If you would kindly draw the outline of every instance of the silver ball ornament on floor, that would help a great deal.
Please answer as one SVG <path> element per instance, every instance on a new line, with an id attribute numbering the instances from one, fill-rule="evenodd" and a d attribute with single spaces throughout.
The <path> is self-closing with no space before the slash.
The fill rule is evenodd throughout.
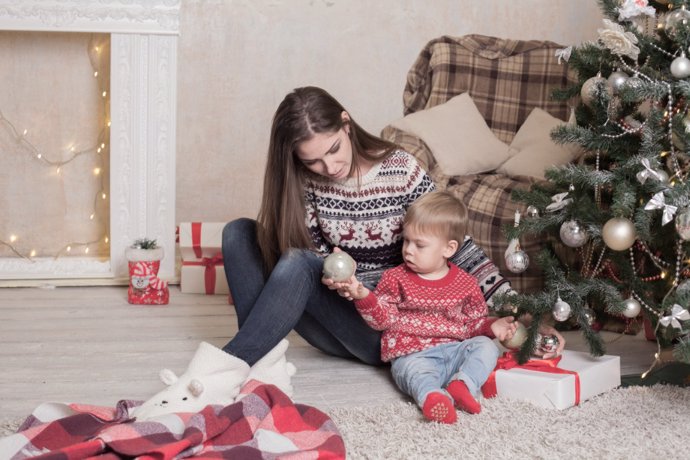
<path id="1" fill-rule="evenodd" d="M 636 233 L 634 225 L 629 219 L 616 217 L 607 221 L 602 230 L 602 237 L 606 245 L 611 249 L 617 251 L 621 251 L 629 249 L 633 244 L 636 238 Z"/>
<path id="2" fill-rule="evenodd" d="M 584 245 L 588 239 L 588 235 L 584 227 L 576 220 L 570 220 L 563 223 L 560 228 L 559 234 L 562 241 L 565 245 L 574 248 L 578 248 Z"/>
<path id="3" fill-rule="evenodd" d="M 525 251 L 521 250 L 518 250 L 505 256 L 505 260 L 506 266 L 510 272 L 517 274 L 523 272 L 529 267 L 529 257 Z"/>
<path id="4" fill-rule="evenodd" d="M 625 300 L 624 303 L 625 308 L 622 314 L 627 318 L 634 318 L 638 316 L 641 310 L 641 304 L 635 299 L 631 297 Z"/>
<path id="5" fill-rule="evenodd" d="M 583 312 L 587 323 L 590 326 L 592 326 L 596 320 L 596 315 L 595 311 L 591 308 L 590 307 L 586 307 Z"/>
<path id="6" fill-rule="evenodd" d="M 690 59 L 688 59 L 684 53 L 680 56 L 675 58 L 672 62 L 670 68 L 671 73 L 675 78 L 680 79 L 687 78 L 690 74 Z"/>
<path id="7" fill-rule="evenodd" d="M 353 258 L 344 252 L 335 252 L 324 258 L 323 273 L 324 277 L 331 279 L 336 282 L 344 282 L 351 278 L 355 274 L 356 264 Z"/>
<path id="8" fill-rule="evenodd" d="M 559 297 L 556 302 L 552 308 L 552 313 L 555 320 L 560 322 L 565 321 L 570 317 L 572 309 L 570 305 Z"/>
<path id="9" fill-rule="evenodd" d="M 553 335 L 547 335 L 537 334 L 537 338 L 536 341 L 538 350 L 544 353 L 552 353 L 556 351 L 558 347 L 559 343 L 557 336 Z"/>

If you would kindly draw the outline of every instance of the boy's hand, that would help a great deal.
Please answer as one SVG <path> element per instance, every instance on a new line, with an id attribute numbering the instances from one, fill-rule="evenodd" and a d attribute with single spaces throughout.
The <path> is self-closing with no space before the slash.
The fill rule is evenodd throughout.
<path id="1" fill-rule="evenodd" d="M 511 339 L 515 333 L 517 328 L 517 324 L 513 316 L 507 316 L 498 319 L 491 324 L 491 329 L 494 335 L 499 341 L 503 341 Z"/>
<path id="2" fill-rule="evenodd" d="M 335 282 L 331 285 L 334 286 L 340 296 L 347 298 L 349 300 L 359 300 L 364 298 L 368 296 L 370 292 L 354 275 L 347 281 L 343 282 Z"/>

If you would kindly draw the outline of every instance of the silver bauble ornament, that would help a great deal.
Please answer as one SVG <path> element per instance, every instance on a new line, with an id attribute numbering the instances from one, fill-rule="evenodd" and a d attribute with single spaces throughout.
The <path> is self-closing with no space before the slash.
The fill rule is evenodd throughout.
<path id="1" fill-rule="evenodd" d="M 664 30 L 667 36 L 673 39 L 678 35 L 679 30 L 687 28 L 690 21 L 690 11 L 687 11 L 684 6 L 683 7 L 675 9 L 667 14 L 665 18 Z"/>
<path id="2" fill-rule="evenodd" d="M 552 353 L 556 351 L 558 347 L 559 343 L 557 336 L 553 335 L 547 335 L 537 334 L 536 342 L 537 346 L 537 349 L 544 353 Z"/>
<path id="3" fill-rule="evenodd" d="M 590 307 L 586 307 L 583 311 L 586 321 L 589 326 L 592 326 L 596 320 L 596 315 L 595 311 L 591 308 Z"/>
<path id="4" fill-rule="evenodd" d="M 570 317 L 571 311 L 571 307 L 568 303 L 563 301 L 559 296 L 556 302 L 552 308 L 552 313 L 555 320 L 560 322 L 565 321 Z"/>
<path id="5" fill-rule="evenodd" d="M 679 284 L 676 290 L 676 293 L 680 296 L 684 296 L 690 293 L 690 280 L 685 280 Z"/>
<path id="6" fill-rule="evenodd" d="M 598 73 L 597 76 L 592 77 L 585 81 L 582 86 L 580 94 L 583 102 L 585 105 L 590 106 L 593 104 L 597 97 L 598 92 L 600 87 L 605 90 L 609 90 L 608 83 L 606 79 L 602 77 L 600 73 Z"/>
<path id="7" fill-rule="evenodd" d="M 622 71 L 616 70 L 610 74 L 607 80 L 612 90 L 613 94 L 617 94 L 620 90 L 623 85 L 629 77 L 629 75 Z"/>
<path id="8" fill-rule="evenodd" d="M 324 258 L 323 272 L 323 276 L 336 282 L 343 282 L 348 280 L 355 274 L 356 264 L 353 258 L 344 252 L 335 252 Z"/>
<path id="9" fill-rule="evenodd" d="M 606 245 L 611 249 L 617 251 L 621 251 L 626 250 L 632 246 L 636 238 L 636 233 L 634 225 L 629 219 L 623 218 L 613 218 L 607 221 L 602 230 L 602 237 Z"/>
<path id="10" fill-rule="evenodd" d="M 517 328 L 514 334 L 511 339 L 505 340 L 500 342 L 502 346 L 510 350 L 516 350 L 520 348 L 526 340 L 528 335 L 526 327 L 522 323 L 518 321 L 517 324 Z"/>
<path id="11" fill-rule="evenodd" d="M 685 207 L 675 216 L 675 227 L 678 234 L 682 240 L 686 241 L 690 241 L 690 208 Z"/>
<path id="12" fill-rule="evenodd" d="M 638 316 L 641 310 L 641 305 L 635 298 L 629 298 L 624 301 L 625 310 L 621 313 L 627 318 L 634 318 Z"/>
<path id="13" fill-rule="evenodd" d="M 565 221 L 561 226 L 559 234 L 561 239 L 565 245 L 574 248 L 578 248 L 584 245 L 588 239 L 588 235 L 584 227 L 576 220 Z"/>
<path id="14" fill-rule="evenodd" d="M 531 205 L 527 207 L 526 211 L 526 215 L 529 217 L 534 218 L 538 218 L 539 216 L 539 212 L 538 208 L 532 205 Z"/>
<path id="15" fill-rule="evenodd" d="M 641 89 L 644 85 L 645 84 L 643 80 L 637 76 L 635 76 L 628 78 L 622 85 L 621 89 L 624 89 L 623 88 L 627 90 L 633 91 Z"/>
<path id="16" fill-rule="evenodd" d="M 680 56 L 675 58 L 672 62 L 670 68 L 671 73 L 675 78 L 680 79 L 687 78 L 690 74 L 690 59 L 688 59 L 684 53 Z"/>
<path id="17" fill-rule="evenodd" d="M 506 267 L 513 273 L 521 273 L 525 271 L 528 267 L 529 263 L 529 257 L 525 251 L 521 250 L 518 250 L 509 254 L 505 258 Z"/>

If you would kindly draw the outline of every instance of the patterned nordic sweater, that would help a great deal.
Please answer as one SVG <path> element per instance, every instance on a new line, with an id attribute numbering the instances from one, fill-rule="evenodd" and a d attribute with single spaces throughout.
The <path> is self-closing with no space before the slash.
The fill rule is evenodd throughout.
<path id="1" fill-rule="evenodd" d="M 450 271 L 444 278 L 437 280 L 425 280 L 402 264 L 385 272 L 375 290 L 363 299 L 355 301 L 355 306 L 370 327 L 383 331 L 381 342 L 381 357 L 384 362 L 445 343 L 463 340 L 480 335 L 494 337 L 490 327 L 497 318 L 487 317 L 488 309 L 482 293 L 475 278 L 449 263 Z"/>
<path id="2" fill-rule="evenodd" d="M 323 255 L 331 253 L 334 247 L 339 247 L 357 261 L 357 276 L 370 290 L 375 287 L 384 271 L 402 263 L 402 223 L 405 212 L 412 202 L 424 194 L 435 190 L 435 185 L 413 156 L 403 150 L 398 150 L 382 162 L 378 163 L 359 180 L 353 179 L 336 183 L 320 176 L 311 176 L 305 183 L 306 222 L 316 250 Z M 477 278 L 487 300 L 491 306 L 490 297 L 495 293 L 510 288 L 509 283 L 498 274 L 498 269 L 474 243 L 468 236 L 458 252 L 451 259 L 455 264 Z"/>

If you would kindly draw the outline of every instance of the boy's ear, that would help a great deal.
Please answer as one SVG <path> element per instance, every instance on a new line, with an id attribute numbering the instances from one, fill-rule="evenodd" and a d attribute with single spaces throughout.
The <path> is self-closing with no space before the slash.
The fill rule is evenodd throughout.
<path id="1" fill-rule="evenodd" d="M 444 257 L 449 258 L 453 256 L 457 251 L 459 246 L 459 244 L 457 240 L 449 240 L 447 244 L 446 248 L 444 252 Z"/>

